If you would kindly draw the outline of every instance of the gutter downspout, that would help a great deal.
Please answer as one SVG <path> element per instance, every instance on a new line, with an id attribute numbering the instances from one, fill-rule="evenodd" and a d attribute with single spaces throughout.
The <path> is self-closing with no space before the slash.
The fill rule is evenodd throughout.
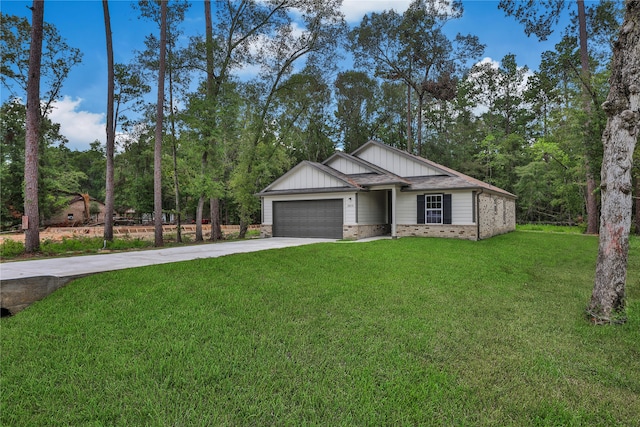
<path id="1" fill-rule="evenodd" d="M 476 212 L 477 232 L 477 240 L 481 240 L 480 233 L 480 195 L 483 194 L 484 190 L 482 187 L 479 192 L 476 195 Z"/>

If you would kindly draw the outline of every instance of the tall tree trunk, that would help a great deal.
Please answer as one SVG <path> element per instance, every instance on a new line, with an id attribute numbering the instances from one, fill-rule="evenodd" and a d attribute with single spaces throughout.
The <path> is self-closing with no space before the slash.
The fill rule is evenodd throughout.
<path id="1" fill-rule="evenodd" d="M 412 125 L 411 104 L 411 85 L 407 83 L 407 152 L 412 153 Z"/>
<path id="2" fill-rule="evenodd" d="M 249 225 L 246 221 L 242 220 L 240 220 L 240 226 L 238 239 L 244 239 L 248 230 L 248 225 Z"/>
<path id="3" fill-rule="evenodd" d="M 175 207 L 176 221 L 176 240 L 179 244 L 182 242 L 181 225 L 181 217 L 180 198 L 179 183 L 177 161 L 177 147 L 175 135 L 172 135 L 173 147 L 172 146 L 173 158 L 174 180 Z"/>
<path id="4" fill-rule="evenodd" d="M 418 102 L 417 125 L 417 131 L 416 129 L 417 137 L 416 139 L 417 153 L 418 156 L 422 156 L 422 112 L 424 96 L 423 91 L 418 94 Z"/>
<path id="5" fill-rule="evenodd" d="M 178 243 L 182 243 L 181 225 L 180 192 L 178 172 L 177 149 L 177 142 L 175 124 L 175 114 L 173 104 L 173 66 L 170 66 L 168 74 L 169 80 L 169 94 L 170 116 L 171 137 L 172 143 L 172 153 L 174 181 L 175 210 L 176 220 L 176 240 Z"/>
<path id="6" fill-rule="evenodd" d="M 196 232 L 195 241 L 199 242 L 203 240 L 202 223 L 204 203 L 205 201 L 205 195 L 201 194 L 198 201 L 196 215 Z M 203 153 L 201 160 L 201 174 L 204 175 L 206 170 L 207 164 L 207 153 L 206 149 Z"/>
<path id="7" fill-rule="evenodd" d="M 158 81 L 158 89 L 156 119 L 154 154 L 154 215 L 155 237 L 155 247 L 163 246 L 162 211 L 162 172 L 161 168 L 162 148 L 163 124 L 164 84 L 166 65 L 166 44 L 167 22 L 167 1 L 161 1 L 161 10 L 160 43 Z"/>
<path id="8" fill-rule="evenodd" d="M 220 240 L 222 237 L 219 209 L 219 198 L 215 197 L 210 199 L 210 215 L 211 231 L 210 240 L 214 241 Z"/>
<path id="9" fill-rule="evenodd" d="M 587 42 L 586 17 L 584 4 L 584 0 L 577 0 L 579 28 L 579 35 L 581 66 L 581 77 L 583 88 L 583 108 L 588 121 L 584 125 L 585 150 L 584 161 L 587 188 L 586 189 L 587 229 L 587 234 L 596 234 L 598 231 L 598 205 L 596 195 L 596 191 L 597 187 L 593 170 L 589 147 L 591 143 L 590 119 L 592 110 L 590 93 L 591 91 L 588 47 Z"/>
<path id="10" fill-rule="evenodd" d="M 211 13 L 211 4 L 210 0 L 204 0 L 205 16 L 206 38 L 207 82 L 207 95 L 209 104 L 215 102 L 214 58 L 213 55 L 213 31 Z M 210 217 L 211 231 L 210 240 L 216 241 L 222 237 L 222 235 L 219 218 L 219 198 L 210 198 Z M 211 144 L 215 144 L 215 141 L 211 140 Z"/>
<path id="11" fill-rule="evenodd" d="M 106 125 L 106 156 L 105 201 L 104 234 L 104 240 L 113 241 L 113 222 L 114 200 L 114 162 L 115 140 L 114 98 L 115 85 L 114 80 L 114 60 L 112 42 L 112 36 L 108 0 L 103 0 L 103 11 L 105 24 L 108 76 L 107 110 Z"/>
<path id="12" fill-rule="evenodd" d="M 25 232 L 25 251 L 30 254 L 39 250 L 39 217 L 38 194 L 38 155 L 41 118 L 40 95 L 40 79 L 43 33 L 44 9 L 44 0 L 33 0 L 32 16 L 31 39 L 27 88 L 26 132 L 25 139 L 25 155 L 24 178 L 25 182 L 24 205 L 24 212 L 28 223 Z"/>
<path id="13" fill-rule="evenodd" d="M 640 236 L 640 174 L 635 179 L 635 234 Z"/>
<path id="14" fill-rule="evenodd" d="M 205 24 L 206 57 L 207 69 L 207 79 L 206 88 L 208 97 L 212 95 L 214 90 L 214 69 L 213 46 L 213 32 L 211 10 L 211 4 L 210 0 L 204 0 Z"/>
<path id="15" fill-rule="evenodd" d="M 588 311 L 592 321 L 596 323 L 623 322 L 625 309 L 625 290 L 632 208 L 632 191 L 631 172 L 633 161 L 633 154 L 640 130 L 640 0 L 627 0 L 625 18 L 619 36 L 613 48 L 612 73 L 610 79 L 610 91 L 603 108 L 608 118 L 603 138 L 604 150 L 601 179 L 602 201 L 602 211 L 599 246 L 594 287 Z"/>
<path id="16" fill-rule="evenodd" d="M 203 241 L 202 220 L 205 197 L 204 196 L 200 196 L 198 201 L 196 215 L 196 229 L 195 242 L 199 242 Z"/>

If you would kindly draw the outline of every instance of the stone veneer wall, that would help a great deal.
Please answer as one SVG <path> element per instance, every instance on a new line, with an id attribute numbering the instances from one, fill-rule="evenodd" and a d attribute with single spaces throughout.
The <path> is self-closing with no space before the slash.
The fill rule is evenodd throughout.
<path id="1" fill-rule="evenodd" d="M 515 203 L 514 199 L 504 197 L 493 194 L 482 193 L 479 198 L 480 239 L 485 239 L 496 235 L 507 233 L 515 230 L 516 224 Z"/>
<path id="2" fill-rule="evenodd" d="M 372 225 L 343 225 L 343 239 L 349 239 L 356 240 L 370 237 L 386 235 L 390 234 L 390 225 L 386 224 L 376 224 Z"/>
<path id="3" fill-rule="evenodd" d="M 272 237 L 273 233 L 272 232 L 272 225 L 269 225 L 261 224 L 260 231 L 260 237 L 263 238 L 267 238 Z"/>
<path id="4" fill-rule="evenodd" d="M 343 239 L 351 239 L 355 240 L 370 237 L 390 234 L 390 226 L 387 224 L 378 224 L 374 225 L 343 225 Z M 268 238 L 273 236 L 272 225 L 268 225 L 262 224 L 260 228 L 260 238 Z"/>
<path id="5" fill-rule="evenodd" d="M 398 224 L 396 227 L 396 232 L 399 237 L 407 237 L 411 236 L 426 237 L 455 238 L 469 240 L 478 240 L 477 235 L 477 225 L 459 225 L 409 224 Z"/>

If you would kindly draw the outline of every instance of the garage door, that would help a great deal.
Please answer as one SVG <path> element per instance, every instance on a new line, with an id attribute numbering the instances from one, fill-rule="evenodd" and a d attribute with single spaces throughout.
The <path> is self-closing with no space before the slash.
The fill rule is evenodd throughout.
<path id="1" fill-rule="evenodd" d="M 343 234 L 343 199 L 330 199 L 326 200 L 287 201 L 273 202 L 273 237 L 306 237 L 329 238 L 341 239 Z"/>

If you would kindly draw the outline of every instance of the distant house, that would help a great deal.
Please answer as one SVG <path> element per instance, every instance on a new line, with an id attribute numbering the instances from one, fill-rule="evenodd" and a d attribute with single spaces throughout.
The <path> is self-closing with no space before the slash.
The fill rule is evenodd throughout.
<path id="1" fill-rule="evenodd" d="M 46 226 L 77 226 L 91 224 L 104 223 L 105 209 L 105 204 L 86 194 L 75 194 L 67 196 L 66 205 L 55 214 L 42 223 Z"/>
<path id="2" fill-rule="evenodd" d="M 303 161 L 257 194 L 261 199 L 262 208 L 261 235 L 265 237 L 321 237 L 341 239 L 359 239 L 381 235 L 396 237 L 411 236 L 430 236 L 477 240 L 512 231 L 515 227 L 515 195 L 504 190 L 438 164 L 376 141 L 370 141 L 350 154 L 337 152 L 322 163 Z"/>

